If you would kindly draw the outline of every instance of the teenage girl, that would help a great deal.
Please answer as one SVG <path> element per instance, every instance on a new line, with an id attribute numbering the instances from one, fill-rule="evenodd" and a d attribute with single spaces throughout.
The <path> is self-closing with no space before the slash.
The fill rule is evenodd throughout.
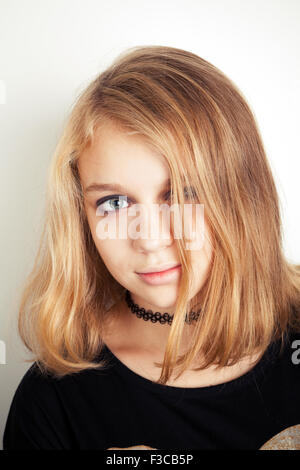
<path id="1" fill-rule="evenodd" d="M 48 179 L 45 222 L 40 245 L 32 271 L 24 286 L 19 313 L 19 332 L 34 361 L 22 379 L 14 396 L 7 420 L 3 443 L 4 449 L 260 449 L 281 432 L 296 432 L 300 421 L 300 356 L 297 351 L 300 347 L 300 267 L 288 262 L 283 252 L 279 199 L 256 122 L 241 92 L 219 69 L 193 53 L 170 47 L 151 46 L 133 48 L 120 56 L 84 90 L 74 106 L 52 160 Z"/>

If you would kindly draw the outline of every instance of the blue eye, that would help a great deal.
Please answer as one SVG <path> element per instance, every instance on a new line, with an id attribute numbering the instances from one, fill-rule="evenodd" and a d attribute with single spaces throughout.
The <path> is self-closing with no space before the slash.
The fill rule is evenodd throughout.
<path id="1" fill-rule="evenodd" d="M 110 195 L 103 198 L 102 198 L 96 202 L 97 211 L 95 215 L 100 215 L 96 214 L 99 212 L 103 215 L 103 211 L 105 213 L 112 213 L 120 210 L 125 208 L 127 207 L 120 207 L 120 203 L 122 205 L 123 201 L 127 203 L 127 196 L 124 196 L 116 194 L 117 195 Z M 190 197 L 191 193 L 187 188 L 184 189 L 186 197 Z M 165 197 L 166 199 L 170 199 L 171 194 L 170 190 L 166 192 Z M 99 207 L 101 210 L 98 211 Z"/>
<path id="2" fill-rule="evenodd" d="M 117 195 L 115 196 L 108 196 L 99 200 L 96 202 L 97 210 L 101 207 L 101 211 L 107 212 L 107 213 L 111 212 L 115 212 L 123 208 L 124 207 L 119 207 L 114 204 L 114 202 L 121 203 L 125 201 L 127 204 L 127 196 L 123 196 Z"/>

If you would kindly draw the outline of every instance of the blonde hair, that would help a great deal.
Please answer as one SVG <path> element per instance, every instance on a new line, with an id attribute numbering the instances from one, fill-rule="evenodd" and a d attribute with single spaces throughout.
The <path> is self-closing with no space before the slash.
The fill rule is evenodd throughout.
<path id="1" fill-rule="evenodd" d="M 278 196 L 256 122 L 241 92 L 220 70 L 195 54 L 176 48 L 158 46 L 134 47 L 122 54 L 82 92 L 73 108 L 51 162 L 48 179 L 44 228 L 34 266 L 25 283 L 19 311 L 19 333 L 42 371 L 50 371 L 60 376 L 91 368 L 105 367 L 105 362 L 94 361 L 103 347 L 103 328 L 108 303 L 113 303 L 124 296 L 125 290 L 108 272 L 93 242 L 83 204 L 83 193 L 77 165 L 80 154 L 92 140 L 97 127 L 108 119 L 126 130 L 137 132 L 166 158 L 170 171 L 173 202 L 185 203 L 183 189 L 187 184 L 195 189 L 195 201 L 204 204 L 206 218 L 212 234 L 213 257 L 208 277 L 201 291 L 192 300 L 188 298 L 191 275 L 190 252 L 185 249 L 184 239 L 175 239 L 183 268 L 176 307 L 163 362 L 159 383 L 166 384 L 175 366 L 179 368 L 178 378 L 200 351 L 202 360 L 197 371 L 215 363 L 220 367 L 233 364 L 260 348 L 263 352 L 274 339 L 283 338 L 290 327 L 299 328 L 300 267 L 290 263 L 284 258 Z M 190 351 L 178 358 L 178 351 L 183 332 L 185 313 L 201 301 L 202 315 L 191 329 Z"/>

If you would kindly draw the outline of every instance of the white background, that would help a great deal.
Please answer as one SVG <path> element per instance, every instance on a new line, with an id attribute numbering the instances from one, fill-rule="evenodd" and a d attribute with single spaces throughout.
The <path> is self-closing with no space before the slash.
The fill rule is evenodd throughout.
<path id="1" fill-rule="evenodd" d="M 130 47 L 140 45 L 165 45 L 188 50 L 197 54 L 218 67 L 236 83 L 252 108 L 259 126 L 280 196 L 284 236 L 284 249 L 289 260 L 300 263 L 300 229 L 298 204 L 300 199 L 299 160 L 300 58 L 300 0 L 294 0 L 96 0 L 0 0 L 0 155 L 1 183 L 0 188 L 1 218 L 0 309 L 0 340 L 5 342 L 6 364 L 0 364 L 0 440 L 2 435 L 12 397 L 22 377 L 31 364 L 23 362 L 28 356 L 17 334 L 18 303 L 22 284 L 32 265 L 39 237 L 44 198 L 47 168 L 68 113 L 79 92 L 121 52 Z"/>

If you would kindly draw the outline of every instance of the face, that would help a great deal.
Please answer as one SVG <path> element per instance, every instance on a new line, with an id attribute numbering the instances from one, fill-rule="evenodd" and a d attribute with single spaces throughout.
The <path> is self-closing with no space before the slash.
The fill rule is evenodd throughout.
<path id="1" fill-rule="evenodd" d="M 153 267 L 168 265 L 174 266 L 180 264 L 175 241 L 170 230 L 170 225 L 157 218 L 156 207 L 161 204 L 168 204 L 170 187 L 168 183 L 170 173 L 165 159 L 146 144 L 142 136 L 121 130 L 111 123 L 107 122 L 96 130 L 94 141 L 81 155 L 78 162 L 78 169 L 84 193 L 84 205 L 93 240 L 100 255 L 109 272 L 122 286 L 130 291 L 133 301 L 147 309 L 173 313 L 179 287 L 181 268 L 176 269 L 167 277 L 161 278 L 154 284 L 144 279 L 139 273 Z M 190 290 L 190 298 L 194 297 L 204 284 L 210 267 L 212 252 L 207 226 L 204 219 L 204 242 L 201 249 L 191 250 L 192 260 L 193 280 Z M 147 220 L 149 231 L 147 237 L 129 236 L 128 229 L 125 237 L 119 235 L 102 239 L 99 236 L 99 224 L 116 222 L 117 228 L 129 226 L 138 215 L 141 222 Z M 129 208 L 135 204 L 144 209 L 134 216 L 129 214 Z M 151 225 L 159 221 L 158 232 L 152 231 L 156 235 L 151 237 Z M 112 186 L 103 188 L 103 184 Z M 123 187 L 112 187 L 117 184 Z"/>

